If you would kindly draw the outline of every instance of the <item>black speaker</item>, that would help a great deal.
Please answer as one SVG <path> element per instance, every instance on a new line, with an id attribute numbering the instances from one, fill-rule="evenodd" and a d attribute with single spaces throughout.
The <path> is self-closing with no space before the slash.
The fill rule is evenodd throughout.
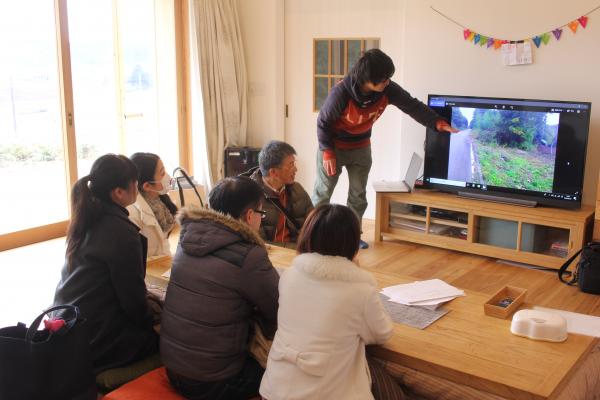
<path id="1" fill-rule="evenodd" d="M 224 168 L 225 177 L 236 176 L 254 167 L 258 166 L 258 155 L 260 151 L 260 148 L 246 147 L 229 147 L 225 149 Z"/>

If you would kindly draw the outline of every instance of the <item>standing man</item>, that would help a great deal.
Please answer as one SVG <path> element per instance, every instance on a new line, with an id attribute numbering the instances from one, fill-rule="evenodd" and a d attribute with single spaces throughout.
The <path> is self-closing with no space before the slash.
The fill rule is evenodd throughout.
<path id="1" fill-rule="evenodd" d="M 347 205 L 356 212 L 361 221 L 367 207 L 366 188 L 368 176 L 372 163 L 370 141 L 372 126 L 390 103 L 395 106 L 423 125 L 441 132 L 457 132 L 449 123 L 390 79 L 396 70 L 390 57 L 378 49 L 370 49 L 359 59 L 345 78 L 332 89 L 320 110 L 317 122 L 317 131 L 319 146 L 317 154 L 317 175 L 312 200 L 314 206 L 329 202 L 344 165 L 349 176 L 349 187 Z M 368 244 L 361 240 L 360 248 L 368 248 Z"/>
<path id="2" fill-rule="evenodd" d="M 266 144 L 259 153 L 259 167 L 255 170 L 251 170 L 251 178 L 262 187 L 265 198 L 263 205 L 266 212 L 260 229 L 260 233 L 263 239 L 277 245 L 295 248 L 296 241 L 300 230 L 308 214 L 313 208 L 310 197 L 301 184 L 295 181 L 295 175 L 297 171 L 295 155 L 296 151 L 292 146 L 284 142 L 273 140 Z"/>

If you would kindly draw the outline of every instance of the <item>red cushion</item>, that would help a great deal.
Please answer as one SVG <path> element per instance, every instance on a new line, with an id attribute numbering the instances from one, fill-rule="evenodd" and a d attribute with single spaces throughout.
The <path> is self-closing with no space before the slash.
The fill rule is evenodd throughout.
<path id="1" fill-rule="evenodd" d="M 180 400 L 185 398 L 177 393 L 171 386 L 164 367 L 160 367 L 145 374 L 113 391 L 104 396 L 102 400 L 147 400 L 152 399 L 171 400 Z"/>

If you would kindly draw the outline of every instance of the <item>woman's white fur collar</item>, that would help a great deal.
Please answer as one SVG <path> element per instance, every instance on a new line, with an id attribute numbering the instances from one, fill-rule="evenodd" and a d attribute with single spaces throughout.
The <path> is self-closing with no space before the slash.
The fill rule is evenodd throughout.
<path id="1" fill-rule="evenodd" d="M 362 270 L 355 264 L 344 257 L 336 256 L 327 256 L 316 253 L 305 253 L 297 256 L 292 262 L 292 266 L 316 279 L 323 280 L 329 280 L 353 282 L 364 282 L 376 287 L 376 282 L 374 278 L 369 272 Z"/>

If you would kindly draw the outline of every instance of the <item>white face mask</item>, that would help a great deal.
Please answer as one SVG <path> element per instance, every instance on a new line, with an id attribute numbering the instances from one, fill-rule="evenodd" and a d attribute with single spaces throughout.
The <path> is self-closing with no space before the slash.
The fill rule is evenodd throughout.
<path id="1" fill-rule="evenodd" d="M 162 185 L 162 190 L 156 190 L 150 189 L 157 192 L 161 195 L 164 195 L 169 193 L 171 182 L 171 178 L 166 172 L 159 183 Z M 154 181 L 154 184 L 158 183 L 158 181 Z"/>

